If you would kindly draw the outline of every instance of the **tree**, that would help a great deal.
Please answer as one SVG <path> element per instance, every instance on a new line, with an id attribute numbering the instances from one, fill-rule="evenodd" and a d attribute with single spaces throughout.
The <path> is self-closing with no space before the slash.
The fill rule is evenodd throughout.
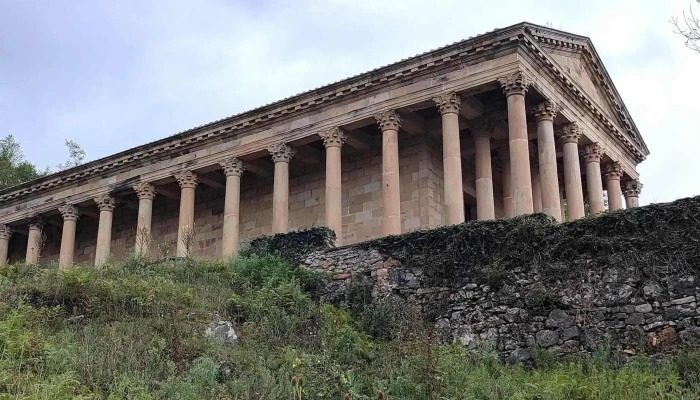
<path id="1" fill-rule="evenodd" d="M 676 27 L 676 33 L 679 34 L 685 38 L 685 43 L 687 47 L 699 53 L 700 53 L 700 19 L 696 18 L 693 11 L 692 5 L 691 5 L 687 14 L 683 11 L 683 18 L 672 18 L 671 21 Z M 696 0 L 699 4 L 700 0 Z"/>
<path id="2" fill-rule="evenodd" d="M 82 164 L 85 157 L 85 152 L 80 145 L 76 142 L 69 139 L 65 139 L 65 144 L 68 149 L 69 153 L 69 159 L 63 164 L 59 164 L 57 167 L 59 171 L 60 171 L 72 168 Z"/>
<path id="3" fill-rule="evenodd" d="M 50 170 L 39 171 L 35 165 L 25 160 L 20 143 L 11 135 L 9 135 L 0 140 L 0 189 L 11 187 L 27 181 L 33 180 L 49 174 Z"/>

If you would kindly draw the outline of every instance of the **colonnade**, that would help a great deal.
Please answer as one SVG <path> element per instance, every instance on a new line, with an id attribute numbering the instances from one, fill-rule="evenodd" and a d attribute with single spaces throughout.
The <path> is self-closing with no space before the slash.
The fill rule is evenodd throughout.
<path id="1" fill-rule="evenodd" d="M 531 162 L 527 127 L 525 97 L 531 82 L 527 76 L 519 72 L 499 79 L 508 107 L 508 142 L 498 149 L 502 170 L 503 207 L 505 218 L 535 212 L 544 212 L 559 221 L 564 219 L 563 192 L 565 196 L 569 220 L 584 217 L 583 185 L 580 163 L 585 165 L 589 212 L 598 213 L 605 209 L 603 194 L 603 176 L 608 194 L 609 210 L 622 209 L 622 193 L 624 193 L 627 207 L 637 207 L 642 185 L 637 180 L 621 183 L 622 171 L 621 164 L 616 161 L 601 167 L 603 149 L 596 143 L 586 144 L 579 153 L 579 140 L 583 133 L 580 125 L 574 122 L 562 126 L 555 135 L 554 120 L 558 111 L 557 105 L 547 99 L 531 110 L 537 125 L 537 158 Z M 445 220 L 448 225 L 464 222 L 465 216 L 459 122 L 462 101 L 456 92 L 447 92 L 433 99 L 441 115 L 443 151 Z M 395 110 L 385 110 L 374 116 L 382 133 L 382 166 L 383 234 L 401 234 L 399 170 L 399 132 L 402 122 L 400 113 Z M 493 121 L 483 116 L 470 121 L 475 150 L 475 182 L 478 220 L 495 219 L 494 183 L 491 158 Z M 336 233 L 336 243 L 342 246 L 341 150 L 347 135 L 340 126 L 318 131 L 326 150 L 325 217 L 326 225 Z M 222 257 L 234 256 L 239 250 L 241 178 L 245 170 L 244 161 L 230 156 L 219 163 L 226 177 L 222 248 Z M 268 148 L 274 166 L 274 181 L 272 205 L 272 233 L 287 232 L 289 227 L 289 164 L 296 152 L 286 143 L 278 143 Z M 199 182 L 196 171 L 184 170 L 173 174 L 181 189 L 178 223 L 177 256 L 187 256 L 189 236 L 194 236 L 195 191 Z M 141 182 L 132 187 L 138 198 L 137 238 L 134 251 L 140 254 L 147 254 L 150 241 L 153 203 L 157 190 L 152 182 Z M 100 213 L 94 264 L 99 265 L 109 261 L 113 212 L 118 203 L 111 194 L 106 193 L 94 198 Z M 81 213 L 74 204 L 65 204 L 59 208 L 63 221 L 59 263 L 60 268 L 70 267 L 74 258 L 76 225 Z M 29 221 L 26 261 L 36 263 L 40 256 L 43 219 L 39 216 Z M 0 225 L 0 265 L 5 264 L 12 230 L 8 225 Z M 555 142 L 561 141 L 563 154 L 563 189 L 560 185 Z"/>

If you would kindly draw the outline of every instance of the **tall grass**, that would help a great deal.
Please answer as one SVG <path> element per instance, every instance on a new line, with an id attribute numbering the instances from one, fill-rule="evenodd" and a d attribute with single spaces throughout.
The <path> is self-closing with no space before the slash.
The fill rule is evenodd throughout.
<path id="1" fill-rule="evenodd" d="M 691 353 L 653 365 L 642 356 L 620 367 L 608 362 L 606 355 L 565 361 L 540 360 L 536 369 L 504 365 L 488 350 L 474 355 L 455 345 L 438 345 L 429 324 L 406 302 L 393 297 L 378 302 L 362 294 L 368 289 L 360 281 L 349 297 L 347 311 L 318 301 L 325 277 L 292 267 L 273 257 L 250 257 L 221 262 L 186 260 L 152 262 L 134 257 L 122 265 L 107 265 L 100 269 L 77 266 L 67 271 L 19 264 L 0 269 L 0 399 L 300 399 L 379 399 L 435 399 L 693 399 L 700 390 L 700 356 Z M 202 334 L 214 316 L 233 321 L 239 338 L 235 345 L 222 344 Z"/>

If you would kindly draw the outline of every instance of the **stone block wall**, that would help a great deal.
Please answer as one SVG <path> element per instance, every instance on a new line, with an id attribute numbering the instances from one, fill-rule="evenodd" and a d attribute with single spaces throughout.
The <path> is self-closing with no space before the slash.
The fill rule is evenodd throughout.
<path id="1" fill-rule="evenodd" d="M 609 345 L 621 355 L 665 353 L 700 346 L 700 225 L 696 217 L 700 210 L 699 197 L 673 203 L 620 211 L 558 225 L 542 214 L 499 221 L 477 222 L 401 235 L 338 248 L 315 251 L 307 255 L 305 264 L 309 269 L 330 274 L 333 278 L 325 293 L 328 299 L 342 299 L 353 279 L 359 276 L 371 278 L 376 299 L 391 295 L 400 296 L 420 309 L 435 325 L 443 341 L 460 343 L 470 348 L 493 347 L 508 361 L 527 362 L 538 348 L 560 355 L 590 353 Z"/>
<path id="2" fill-rule="evenodd" d="M 439 226 L 442 222 L 442 162 L 439 143 L 425 135 L 412 136 L 402 133 L 400 139 L 400 172 L 402 228 L 404 232 L 422 228 Z M 371 150 L 360 152 L 347 146 L 343 149 L 342 180 L 343 236 L 346 245 L 382 236 L 381 142 L 377 142 Z M 325 161 L 315 164 L 307 164 L 296 158 L 290 165 L 290 190 L 289 205 L 290 231 L 325 225 Z M 241 177 L 240 240 L 244 242 L 271 232 L 273 178 L 246 173 Z M 196 187 L 195 216 L 195 243 L 191 253 L 197 257 L 215 258 L 220 256 L 223 222 L 224 190 L 200 184 Z M 179 200 L 160 195 L 155 198 L 153 208 L 151 254 L 176 255 Z M 123 260 L 133 248 L 136 238 L 137 210 L 121 205 L 114 212 L 111 251 L 114 260 Z M 75 259 L 76 263 L 92 263 L 94 259 L 98 220 L 84 215 L 78 220 Z M 48 238 L 42 256 L 42 262 L 57 260 L 60 247 L 61 227 L 49 225 L 45 229 Z M 10 262 L 23 260 L 26 253 L 26 236 L 16 234 L 10 244 Z"/>

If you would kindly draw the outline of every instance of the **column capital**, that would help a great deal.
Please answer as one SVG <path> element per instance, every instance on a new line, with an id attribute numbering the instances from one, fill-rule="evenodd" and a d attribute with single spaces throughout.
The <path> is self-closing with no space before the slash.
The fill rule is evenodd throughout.
<path id="1" fill-rule="evenodd" d="M 604 153 L 604 149 L 597 143 L 593 143 L 585 146 L 583 150 L 580 154 L 583 159 L 584 164 L 593 163 L 600 163 L 602 157 Z"/>
<path id="2" fill-rule="evenodd" d="M 623 174 L 622 167 L 620 162 L 612 162 L 605 165 L 603 173 L 606 182 L 609 180 L 620 180 Z"/>
<path id="3" fill-rule="evenodd" d="M 558 136 L 562 143 L 578 143 L 578 141 L 582 135 L 583 131 L 577 123 L 573 122 L 562 126 L 560 131 L 558 132 Z"/>
<path id="4" fill-rule="evenodd" d="M 524 96 L 528 91 L 529 87 L 532 83 L 532 79 L 526 74 L 522 71 L 517 71 L 517 72 L 504 76 L 499 77 L 498 80 L 504 92 L 507 97 L 516 94 Z"/>
<path id="5" fill-rule="evenodd" d="M 226 176 L 241 176 L 245 170 L 245 168 L 242 161 L 236 157 L 232 157 L 220 162 L 220 164 Z"/>
<path id="6" fill-rule="evenodd" d="M 531 111 L 537 122 L 545 120 L 553 121 L 557 114 L 559 110 L 559 105 L 554 102 L 550 100 L 546 100 L 538 104 L 532 111 Z"/>
<path id="7" fill-rule="evenodd" d="M 386 110 L 374 115 L 382 132 L 386 130 L 394 130 L 398 131 L 401 125 L 401 119 L 398 113 L 394 110 Z"/>
<path id="8" fill-rule="evenodd" d="M 267 148 L 271 155 L 274 163 L 280 162 L 284 162 L 289 163 L 294 156 L 296 152 L 290 146 L 285 143 L 278 143 Z"/>
<path id="9" fill-rule="evenodd" d="M 468 125 L 469 129 L 474 137 L 489 137 L 495 128 L 494 120 L 490 116 L 483 115 L 468 121 Z"/>
<path id="10" fill-rule="evenodd" d="M 6 240 L 10 239 L 13 233 L 13 232 L 10 226 L 6 224 L 0 224 L 0 239 Z"/>
<path id="11" fill-rule="evenodd" d="M 190 188 L 195 188 L 199 182 L 198 178 L 196 173 L 190 170 L 183 171 L 174 173 L 174 177 L 175 177 L 181 189 Z"/>
<path id="12" fill-rule="evenodd" d="M 638 197 L 641 193 L 642 187 L 643 189 L 643 184 L 638 180 L 631 180 L 623 182 L 623 192 L 626 197 Z"/>
<path id="13" fill-rule="evenodd" d="M 152 200 L 157 193 L 157 191 L 154 185 L 148 182 L 140 182 L 133 186 L 133 189 L 136 193 L 139 200 L 143 200 L 145 199 Z"/>
<path id="14" fill-rule="evenodd" d="M 460 96 L 456 94 L 453 90 L 452 92 L 444 93 L 432 98 L 435 103 L 441 115 L 452 113 L 458 114 L 460 112 L 462 105 Z"/>
<path id="15" fill-rule="evenodd" d="M 27 224 L 30 230 L 35 229 L 42 230 L 44 226 L 45 222 L 45 220 L 42 216 L 38 215 L 34 215 L 29 218 L 29 219 Z"/>
<path id="16" fill-rule="evenodd" d="M 346 140 L 345 133 L 341 128 L 337 127 L 333 127 L 318 132 L 318 135 L 322 138 L 325 148 L 334 147 L 342 147 Z"/>
<path id="17" fill-rule="evenodd" d="M 111 196 L 107 192 L 93 199 L 97 205 L 99 210 L 102 211 L 114 212 L 113 211 L 117 204 L 117 201 Z"/>
<path id="18" fill-rule="evenodd" d="M 76 221 L 80 218 L 80 213 L 79 208 L 72 204 L 66 204 L 58 208 L 58 209 L 61 214 L 64 221 Z"/>

